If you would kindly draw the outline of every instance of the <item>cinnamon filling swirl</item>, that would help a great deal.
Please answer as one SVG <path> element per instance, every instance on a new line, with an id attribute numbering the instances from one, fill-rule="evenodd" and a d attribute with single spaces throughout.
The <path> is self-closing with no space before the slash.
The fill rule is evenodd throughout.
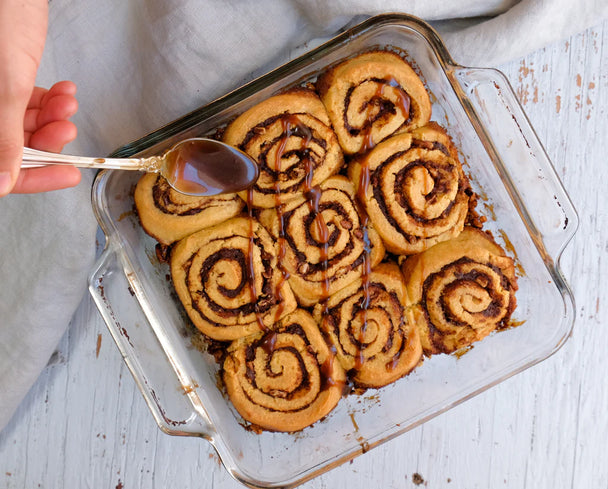
<path id="1" fill-rule="evenodd" d="M 147 173 L 140 178 L 136 186 L 134 194 L 135 206 L 143 228 L 148 234 L 152 236 L 162 245 L 169 245 L 188 235 L 201 229 L 215 225 L 238 215 L 244 207 L 244 202 L 235 194 L 226 194 L 209 197 L 196 197 L 183 194 L 176 191 L 168 184 L 164 178 L 152 173 Z"/>
<path id="2" fill-rule="evenodd" d="M 277 317 L 277 310 L 280 309 L 279 317 L 295 310 L 296 302 L 288 286 L 279 284 L 281 275 L 277 270 L 276 244 L 260 224 L 243 217 L 237 217 L 216 226 L 197 232 L 178 242 L 171 253 L 171 271 L 174 287 L 191 320 L 202 333 L 216 340 L 231 340 L 271 328 Z"/>
<path id="3" fill-rule="evenodd" d="M 354 160 L 349 167 L 349 175 L 354 182 L 359 182 L 363 171 L 368 171 L 370 184 L 364 192 L 361 202 L 388 250 L 399 255 L 418 253 L 439 242 L 455 237 L 462 231 L 469 208 L 470 184 L 462 169 L 457 153 L 445 131 L 436 124 L 431 124 L 410 132 L 397 135 L 385 140 L 368 153 Z"/>
<path id="4" fill-rule="evenodd" d="M 317 95 L 310 89 L 296 89 L 286 93 L 274 96 L 249 109 L 232 122 L 224 133 L 224 142 L 238 147 L 254 158 L 259 165 L 260 175 L 253 188 L 252 203 L 255 207 L 268 208 L 276 207 L 277 203 L 286 203 L 302 194 L 307 184 L 307 178 L 311 177 L 310 186 L 315 186 L 340 170 L 343 164 L 343 155 L 324 107 Z"/>
<path id="5" fill-rule="evenodd" d="M 407 281 L 408 296 L 414 304 L 413 311 L 421 336 L 425 354 L 450 353 L 482 339 L 495 330 L 505 327 L 516 305 L 515 293 L 517 289 L 514 263 L 492 239 L 489 235 L 480 230 L 466 227 L 458 237 L 441 243 L 422 253 L 410 257 L 403 263 L 403 273 Z"/>
<path id="6" fill-rule="evenodd" d="M 318 192 L 314 205 L 310 206 L 310 200 L 304 197 L 285 204 L 280 211 L 267 209 L 261 212 L 259 216 L 260 221 L 276 239 L 282 235 L 285 245 L 282 266 L 288 273 L 288 281 L 300 304 L 307 307 L 312 306 L 362 276 L 364 263 L 368 252 L 365 236 L 369 239 L 370 266 L 379 263 L 384 255 L 384 248 L 377 234 L 373 229 L 364 230 L 355 201 L 354 187 L 344 176 L 334 176 L 319 185 Z M 319 220 L 324 224 L 319 227 Z"/>
<path id="7" fill-rule="evenodd" d="M 385 51 L 377 51 L 362 54 L 347 60 L 330 69 L 319 78 L 317 86 L 321 99 L 325 105 L 341 146 L 346 154 L 355 154 L 365 152 L 392 134 L 411 130 L 428 122 L 431 114 L 431 103 L 423 83 L 408 63 L 397 54 Z"/>
<path id="8" fill-rule="evenodd" d="M 359 279 L 330 297 L 326 306 L 321 305 L 315 306 L 315 316 L 332 345 L 336 348 L 338 359 L 357 387 L 382 387 L 409 373 L 421 360 L 422 350 L 418 332 L 407 310 L 405 287 L 404 279 L 397 265 L 388 263 L 379 265 L 372 270 L 368 279 L 368 293 L 364 291 L 363 280 Z"/>
<path id="9" fill-rule="evenodd" d="M 313 318 L 301 308 L 277 322 L 273 330 L 238 340 L 231 344 L 223 364 L 223 378 L 231 401 L 242 416 L 251 423 L 261 428 L 273 431 L 298 431 L 316 422 L 328 414 L 337 404 L 342 395 L 346 376 L 339 362 L 333 361 L 333 354 L 323 338 Z"/>

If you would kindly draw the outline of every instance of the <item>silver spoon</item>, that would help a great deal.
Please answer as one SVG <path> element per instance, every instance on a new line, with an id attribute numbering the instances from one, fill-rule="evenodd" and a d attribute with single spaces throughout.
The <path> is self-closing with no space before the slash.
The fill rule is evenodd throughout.
<path id="1" fill-rule="evenodd" d="M 69 165 L 86 168 L 137 170 L 158 173 L 163 176 L 174 189 L 187 195 L 208 196 L 245 190 L 255 182 L 259 174 L 258 166 L 254 160 L 243 152 L 233 147 L 215 140 L 204 138 L 189 138 L 178 143 L 162 155 L 143 158 L 95 158 L 58 154 L 24 148 L 21 168 L 29 168 L 50 165 Z"/>

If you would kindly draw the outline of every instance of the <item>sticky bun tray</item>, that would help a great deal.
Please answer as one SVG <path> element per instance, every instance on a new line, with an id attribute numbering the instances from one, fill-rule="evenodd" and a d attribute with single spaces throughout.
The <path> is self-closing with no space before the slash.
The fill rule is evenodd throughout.
<path id="1" fill-rule="evenodd" d="M 404 376 L 398 375 L 380 388 L 363 379 L 376 376 L 360 374 L 358 388 L 337 400 L 334 409 L 310 426 L 288 425 L 284 432 L 257 429 L 244 420 L 226 394 L 220 366 L 212 347 L 202 345 L 173 285 L 170 266 L 157 256 L 157 241 L 143 230 L 134 205 L 134 190 L 140 175 L 116 171 L 102 171 L 93 187 L 93 206 L 107 243 L 90 280 L 90 290 L 159 427 L 168 434 L 204 437 L 214 446 L 227 470 L 239 481 L 253 487 L 292 487 L 344 462 L 421 423 L 551 355 L 567 340 L 574 322 L 574 300 L 557 264 L 562 250 L 577 229 L 577 215 L 505 77 L 497 70 L 465 68 L 454 63 L 434 30 L 420 20 L 404 15 L 390 14 L 367 19 L 291 61 L 145 137 L 117 150 L 112 156 L 152 155 L 160 153 L 185 137 L 220 135 L 234 119 L 270 97 L 318 82 L 320 76 L 343 61 L 374 50 L 397 52 L 410 63 L 428 91 L 432 108 L 431 120 L 443 128 L 452 140 L 476 203 L 476 211 L 484 220 L 483 225 L 512 262 L 517 282 L 517 306 L 508 326 L 487 335 L 465 351 L 454 346 L 435 351 L 432 337 L 426 338 L 425 358 Z M 418 262 L 394 259 L 373 268 L 373 279 L 389 288 L 400 265 L 412 276 L 425 267 Z M 309 307 L 310 315 L 297 321 L 322 321 L 323 310 L 314 311 L 319 298 L 302 285 L 296 292 L 298 302 Z M 318 184 L 326 191 L 339 193 L 351 184 L 345 176 L 333 176 Z M 399 256 L 401 245 L 387 234 L 381 237 L 391 254 Z M 469 229 L 460 247 L 480 239 Z M 277 227 L 276 216 L 263 217 L 269 228 Z M 354 182 L 361 181 L 361 169 L 353 165 Z M 243 208 L 231 200 L 231 212 L 238 213 Z M 325 378 L 340 379 L 343 374 L 334 372 Z M 236 352 L 233 360 L 235 371 L 240 360 Z M 440 261 L 450 251 L 438 253 Z M 276 317 L 279 325 L 283 310 Z"/>

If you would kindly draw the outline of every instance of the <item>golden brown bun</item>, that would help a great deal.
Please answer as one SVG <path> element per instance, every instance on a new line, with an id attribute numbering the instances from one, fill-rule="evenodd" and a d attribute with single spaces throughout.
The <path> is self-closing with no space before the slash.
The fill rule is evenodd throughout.
<path id="1" fill-rule="evenodd" d="M 260 220 L 275 238 L 279 238 L 281 220 L 284 234 L 284 257 L 281 264 L 289 274 L 289 283 L 300 304 L 304 306 L 312 306 L 360 277 L 363 273 L 366 245 L 370 246 L 369 266 L 374 266 L 381 261 L 384 255 L 384 248 L 376 232 L 371 227 L 363 228 L 355 202 L 354 187 L 346 177 L 334 176 L 326 180 L 318 187 L 319 197 L 315 208 L 308 199 L 302 197 L 285 205 L 280 215 L 274 208 L 260 212 Z"/>
<path id="2" fill-rule="evenodd" d="M 296 301 L 288 284 L 283 282 L 277 263 L 275 242 L 268 233 L 257 221 L 244 217 L 237 217 L 215 226 L 202 230 L 187 237 L 177 243 L 171 253 L 171 274 L 176 292 L 193 323 L 202 333 L 216 340 L 233 340 L 271 327 L 280 317 L 296 309 Z"/>
<path id="3" fill-rule="evenodd" d="M 341 63 L 330 69 L 318 79 L 317 88 L 328 113 L 343 150 L 347 154 L 354 154 L 367 151 L 384 139 L 396 133 L 410 130 L 425 124 L 431 119 L 431 103 L 427 92 L 421 80 L 408 63 L 397 54 L 386 51 L 375 51 L 358 55 Z"/>
<path id="4" fill-rule="evenodd" d="M 270 208 L 293 199 L 309 186 L 317 185 L 330 176 L 338 172 L 343 163 L 343 155 L 324 107 L 316 94 L 310 89 L 295 89 L 288 92 L 268 98 L 243 113 L 228 126 L 223 137 L 223 141 L 239 148 L 254 158 L 259 165 L 260 175 L 253 189 L 252 205 L 256 207 Z M 241 192 L 241 197 L 246 200 L 246 192 Z M 307 181 L 308 175 L 312 175 L 311 181 Z"/>
<path id="5" fill-rule="evenodd" d="M 328 414 L 337 404 L 341 397 L 346 379 L 344 371 L 325 342 L 312 316 L 301 308 L 281 320 L 273 330 L 238 340 L 231 344 L 223 365 L 223 377 L 230 399 L 243 418 L 254 425 L 267 430 L 291 432 L 300 430 L 316 422 Z"/>
<path id="6" fill-rule="evenodd" d="M 498 328 L 505 327 L 515 306 L 515 292 L 517 288 L 514 263 L 486 232 L 474 228 L 466 227 L 458 237 L 438 244 L 422 253 L 407 258 L 401 267 L 407 284 L 407 298 L 414 305 L 412 309 L 420 333 L 425 354 L 450 353 L 482 339 Z"/>
<path id="7" fill-rule="evenodd" d="M 146 173 L 139 180 L 136 186 L 134 194 L 135 206 L 144 230 L 161 244 L 168 245 L 196 231 L 219 223 L 238 215 L 245 205 L 243 200 L 237 194 L 228 194 L 206 197 L 198 197 L 186 195 L 175 191 L 166 181 L 163 177 L 153 173 Z"/>
<path id="8" fill-rule="evenodd" d="M 363 195 L 362 202 L 371 221 L 383 240 L 388 251 L 397 254 L 411 254 L 420 252 L 437 243 L 457 236 L 463 229 L 469 206 L 469 182 L 462 169 L 456 149 L 444 130 L 436 124 L 432 123 L 408 133 L 403 133 L 386 139 L 368 153 L 354 160 L 349 167 L 349 177 L 357 187 L 357 195 Z M 368 172 L 368 177 L 362 181 L 370 181 L 365 190 L 360 188 L 363 172 Z"/>
<path id="9" fill-rule="evenodd" d="M 330 297 L 326 304 L 318 304 L 314 310 L 314 317 L 320 323 L 322 330 L 336 349 L 338 358 L 357 386 L 378 388 L 395 381 L 412 371 L 418 364 L 423 353 L 418 332 L 407 310 L 405 299 L 405 284 L 398 266 L 393 263 L 384 263 L 377 266 L 367 278 L 359 279 Z M 365 292 L 364 283 L 370 292 Z M 367 307 L 361 307 L 367 301 Z"/>

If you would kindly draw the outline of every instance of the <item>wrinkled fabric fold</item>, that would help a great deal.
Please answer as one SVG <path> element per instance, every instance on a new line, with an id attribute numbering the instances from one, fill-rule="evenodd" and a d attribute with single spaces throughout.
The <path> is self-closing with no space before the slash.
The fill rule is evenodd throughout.
<path id="1" fill-rule="evenodd" d="M 488 16 L 463 22 L 442 21 L 436 26 L 455 61 L 465 66 L 477 67 L 496 66 L 519 57 L 583 30 L 588 27 L 608 18 L 608 3 L 603 0 L 582 0 L 575 2 L 568 0 L 522 0 L 502 14 L 494 17 Z"/>

